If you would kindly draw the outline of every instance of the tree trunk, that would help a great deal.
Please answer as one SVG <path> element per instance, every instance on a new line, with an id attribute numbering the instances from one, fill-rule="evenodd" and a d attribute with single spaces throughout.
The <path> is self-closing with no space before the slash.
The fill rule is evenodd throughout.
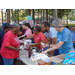
<path id="1" fill-rule="evenodd" d="M 57 9 L 53 9 L 53 19 L 54 21 L 57 17 Z"/>
<path id="2" fill-rule="evenodd" d="M 18 10 L 18 25 L 19 23 L 19 8 Z"/>
<path id="3" fill-rule="evenodd" d="M 16 8 L 15 10 L 15 22 L 16 20 Z"/>
<path id="4" fill-rule="evenodd" d="M 32 9 L 33 11 L 33 15 L 34 25 L 35 23 L 35 14 L 34 9 Z"/>
<path id="5" fill-rule="evenodd" d="M 1 9 L 2 17 L 2 25 L 3 23 L 3 9 Z"/>
<path id="6" fill-rule="evenodd" d="M 62 20 L 63 16 L 63 9 L 60 9 L 60 17 Z"/>
<path id="7" fill-rule="evenodd" d="M 16 21 L 13 14 L 13 9 L 11 9 L 12 17 L 14 22 L 16 22 Z"/>
<path id="8" fill-rule="evenodd" d="M 43 9 L 43 23 L 44 21 L 45 13 L 45 9 Z"/>
<path id="9" fill-rule="evenodd" d="M 31 9 L 28 9 L 28 15 L 31 15 Z"/>
<path id="10" fill-rule="evenodd" d="M 7 9 L 7 20 L 9 24 L 10 22 L 10 9 Z"/>
<path id="11" fill-rule="evenodd" d="M 46 9 L 46 21 L 48 21 L 48 9 Z"/>
<path id="12" fill-rule="evenodd" d="M 27 9 L 27 15 L 29 15 L 28 12 L 29 9 Z"/>
<path id="13" fill-rule="evenodd" d="M 67 29 L 68 27 L 68 8 L 67 10 Z"/>
<path id="14" fill-rule="evenodd" d="M 39 20 L 39 8 L 38 10 L 38 22 Z"/>
<path id="15" fill-rule="evenodd" d="M 42 22 L 42 8 L 41 10 L 41 24 Z"/>
<path id="16" fill-rule="evenodd" d="M 58 13 L 58 18 L 60 18 L 60 9 L 58 9 L 57 15 Z"/>
<path id="17" fill-rule="evenodd" d="M 49 10 L 49 24 L 50 22 L 50 8 Z"/>
<path id="18" fill-rule="evenodd" d="M 6 20 L 6 10 L 5 12 L 5 22 Z"/>

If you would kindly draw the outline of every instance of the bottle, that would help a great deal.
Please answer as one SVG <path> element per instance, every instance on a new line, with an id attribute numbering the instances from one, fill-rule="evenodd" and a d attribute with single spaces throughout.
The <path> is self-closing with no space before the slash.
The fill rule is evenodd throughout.
<path id="1" fill-rule="evenodd" d="M 31 51 L 29 46 L 28 51 L 28 58 L 32 57 L 31 56 Z"/>

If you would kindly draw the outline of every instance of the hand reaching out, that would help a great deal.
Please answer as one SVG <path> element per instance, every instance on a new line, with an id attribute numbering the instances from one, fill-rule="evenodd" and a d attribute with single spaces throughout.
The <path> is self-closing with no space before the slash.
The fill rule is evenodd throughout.
<path id="1" fill-rule="evenodd" d="M 48 45 L 50 44 L 42 43 L 41 46 L 43 48 L 50 46 Z"/>
<path id="2" fill-rule="evenodd" d="M 16 48 L 16 51 L 20 51 L 21 49 L 20 48 Z"/>

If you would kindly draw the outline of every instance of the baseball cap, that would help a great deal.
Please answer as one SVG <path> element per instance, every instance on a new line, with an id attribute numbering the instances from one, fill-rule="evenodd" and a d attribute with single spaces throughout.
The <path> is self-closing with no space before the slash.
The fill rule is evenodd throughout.
<path id="1" fill-rule="evenodd" d="M 3 29 L 11 28 L 11 25 L 7 23 L 3 25 Z"/>
<path id="2" fill-rule="evenodd" d="M 3 23 L 3 25 L 7 24 L 8 23 Z"/>
<path id="3" fill-rule="evenodd" d="M 36 23 L 39 23 L 39 21 L 36 21 Z"/>

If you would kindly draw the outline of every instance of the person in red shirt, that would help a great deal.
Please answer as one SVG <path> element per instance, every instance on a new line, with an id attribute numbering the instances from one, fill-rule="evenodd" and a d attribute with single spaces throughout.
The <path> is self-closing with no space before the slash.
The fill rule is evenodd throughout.
<path id="1" fill-rule="evenodd" d="M 37 48 L 40 49 L 41 49 L 41 45 L 38 45 L 38 43 L 44 42 L 42 43 L 47 43 L 47 40 L 45 36 L 41 31 L 41 28 L 39 26 L 35 26 L 34 29 L 34 34 L 30 35 L 31 36 L 24 38 L 26 39 L 30 39 L 34 38 L 35 43 L 37 43 Z"/>
<path id="2" fill-rule="evenodd" d="M 16 23 L 13 23 L 12 25 L 12 29 L 7 32 L 4 36 L 2 45 L 1 50 L 1 54 L 3 58 L 4 65 L 13 65 L 14 61 L 14 59 L 18 58 L 19 56 L 20 44 L 17 34 L 18 33 L 20 29 L 20 25 Z"/>

